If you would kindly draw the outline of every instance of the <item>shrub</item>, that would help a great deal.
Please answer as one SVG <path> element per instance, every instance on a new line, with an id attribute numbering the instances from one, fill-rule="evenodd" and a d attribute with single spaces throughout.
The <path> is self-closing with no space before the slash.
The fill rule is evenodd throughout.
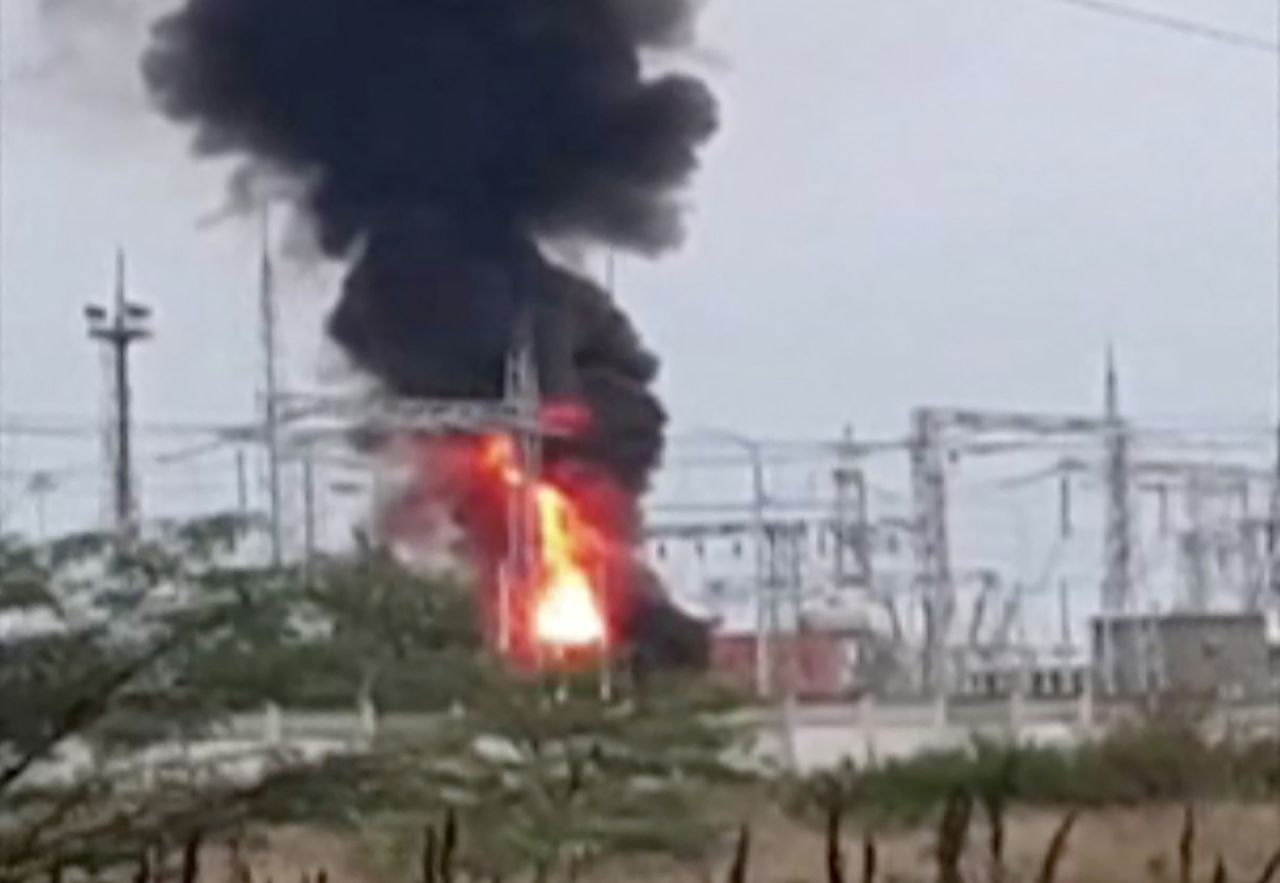
<path id="1" fill-rule="evenodd" d="M 790 805 L 805 812 L 828 811 L 835 806 L 872 824 L 917 824 L 933 813 L 960 789 L 988 803 L 1090 807 L 1151 802 L 1179 802 L 1200 798 L 1265 799 L 1280 793 L 1280 741 L 1207 743 L 1191 726 L 1148 723 L 1119 729 L 1100 740 L 1072 747 L 1012 746 L 980 741 L 965 749 L 935 751 L 861 767 L 850 764 L 800 781 Z"/>

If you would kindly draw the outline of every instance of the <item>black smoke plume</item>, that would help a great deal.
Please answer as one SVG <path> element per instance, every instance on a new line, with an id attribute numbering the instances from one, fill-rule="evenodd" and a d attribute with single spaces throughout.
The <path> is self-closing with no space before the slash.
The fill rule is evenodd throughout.
<path id="1" fill-rule="evenodd" d="M 716 128 L 716 104 L 704 84 L 681 74 L 647 78 L 640 57 L 644 49 L 677 46 L 691 35 L 692 0 L 188 0 L 158 23 L 143 65 L 146 81 L 163 114 L 194 127 L 198 154 L 242 156 L 246 168 L 287 169 L 309 184 L 301 208 L 316 226 L 322 249 L 351 265 L 329 332 L 359 365 L 400 395 L 439 397 L 495 397 L 501 394 L 504 362 L 519 316 L 531 316 L 544 392 L 584 401 L 595 418 L 585 438 L 550 450 L 551 462 L 573 459 L 604 470 L 634 501 L 661 457 L 665 415 L 651 388 L 659 367 L 626 318 L 599 287 L 547 261 L 538 242 L 559 237 L 655 254 L 679 242 L 681 231 L 678 193 L 697 165 L 697 150 Z"/>

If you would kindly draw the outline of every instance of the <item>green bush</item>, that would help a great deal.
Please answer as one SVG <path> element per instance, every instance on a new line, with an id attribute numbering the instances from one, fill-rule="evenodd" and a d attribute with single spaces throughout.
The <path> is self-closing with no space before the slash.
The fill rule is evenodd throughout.
<path id="1" fill-rule="evenodd" d="M 1135 803 L 1186 799 L 1195 796 L 1217 792 L 1223 784 L 1225 769 L 1221 762 L 1221 752 L 1206 744 L 1192 729 L 1176 727 L 1129 727 L 1118 730 L 1100 742 L 1085 745 L 1075 751 L 1075 777 L 1081 792 L 1078 801 L 1093 804 Z"/>

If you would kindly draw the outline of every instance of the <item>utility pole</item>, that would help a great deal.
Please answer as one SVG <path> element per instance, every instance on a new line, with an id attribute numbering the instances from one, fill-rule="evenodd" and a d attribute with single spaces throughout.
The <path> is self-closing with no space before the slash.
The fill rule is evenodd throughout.
<path id="1" fill-rule="evenodd" d="M 1187 528 L 1183 535 L 1183 544 L 1186 586 L 1186 601 L 1189 611 L 1200 613 L 1205 612 L 1209 606 L 1210 582 L 1208 557 L 1210 534 L 1205 519 L 1205 502 L 1206 492 L 1203 475 L 1193 471 L 1188 476 L 1184 494 L 1185 515 L 1187 522 Z"/>
<path id="2" fill-rule="evenodd" d="M 923 691 L 938 696 L 946 696 L 948 676 L 946 669 L 949 632 L 954 610 L 954 601 L 948 537 L 945 453 L 940 420 L 933 412 L 921 410 L 913 414 L 913 428 L 911 449 L 913 506 L 916 522 L 917 557 L 919 569 L 917 577 L 922 596 L 924 627 L 920 677 Z"/>
<path id="3" fill-rule="evenodd" d="M 538 519 L 532 486 L 540 477 L 542 465 L 542 441 L 537 425 L 541 408 L 541 393 L 535 357 L 532 317 L 526 314 L 517 321 L 506 369 L 505 398 L 524 419 L 525 430 L 514 430 L 513 436 L 521 480 L 510 492 L 508 502 L 508 551 L 499 578 L 496 625 L 499 649 L 505 654 L 511 651 L 516 633 L 514 616 L 524 605 L 515 593 L 525 590 L 537 569 Z"/>
<path id="4" fill-rule="evenodd" d="M 52 472 L 42 470 L 31 475 L 27 485 L 27 489 L 35 499 L 37 526 L 37 540 L 43 544 L 47 539 L 47 531 L 46 508 L 47 495 L 57 487 L 57 482 Z"/>
<path id="5" fill-rule="evenodd" d="M 303 478 L 304 536 L 304 544 L 305 564 L 309 569 L 312 565 L 316 556 L 317 546 L 317 515 L 315 491 L 315 463 L 309 454 L 302 462 Z"/>
<path id="6" fill-rule="evenodd" d="M 775 641 L 777 634 L 777 601 L 766 573 L 766 564 L 770 539 L 766 522 L 766 487 L 762 453 L 759 444 L 744 439 L 740 440 L 750 459 L 752 497 L 751 510 L 752 532 L 754 536 L 754 573 L 756 585 L 756 609 L 755 660 L 757 695 L 762 698 L 770 695 L 772 691 Z"/>
<path id="7" fill-rule="evenodd" d="M 1127 428 L 1120 413 L 1118 376 L 1113 349 L 1107 349 L 1105 380 L 1105 428 L 1106 468 L 1105 555 L 1102 591 L 1102 648 L 1104 680 L 1110 692 L 1116 688 L 1117 666 L 1114 625 L 1115 619 L 1127 610 L 1132 600 L 1132 535 L 1131 528 L 1129 442 Z"/>
<path id="8" fill-rule="evenodd" d="M 1062 579 L 1059 583 L 1059 608 L 1060 630 L 1060 642 L 1064 653 L 1068 653 L 1073 646 L 1071 628 L 1071 616 L 1069 586 L 1068 580 Z"/>
<path id="9" fill-rule="evenodd" d="M 244 449 L 237 449 L 235 453 L 235 472 L 237 503 L 237 511 L 242 516 L 247 515 L 249 506 L 248 499 L 248 489 L 246 455 Z"/>
<path id="10" fill-rule="evenodd" d="M 1276 327 L 1274 345 L 1276 394 L 1275 455 L 1274 474 L 1271 483 L 1266 537 L 1267 543 L 1267 564 L 1266 597 L 1263 602 L 1264 607 L 1271 608 L 1280 603 L 1280 149 L 1277 149 L 1275 160 L 1276 185 L 1277 239 L 1275 243 L 1275 284 L 1274 301 Z M 1276 104 L 1274 108 L 1276 126 L 1280 126 L 1280 57 L 1275 64 L 1275 76 Z M 1275 10 L 1276 36 L 1280 39 L 1280 2 Z"/>
<path id="11" fill-rule="evenodd" d="M 1267 608 L 1280 602 L 1280 144 L 1275 155 L 1276 169 L 1276 227 L 1275 280 L 1276 338 L 1275 365 L 1277 385 L 1275 391 L 1277 398 L 1275 468 L 1271 488 L 1268 525 L 1267 586 L 1269 597 L 1262 602 Z M 1274 61 L 1275 95 L 1276 104 L 1273 109 L 1276 125 L 1280 129 L 1280 56 L 1275 56 Z M 1280 3 L 1276 3 L 1275 15 L 1276 38 L 1280 39 Z M 1276 727 L 1280 730 L 1280 709 L 1277 709 Z"/>
<path id="12" fill-rule="evenodd" d="M 795 732 L 795 720 L 801 671 L 798 659 L 804 637 L 803 608 L 803 527 L 783 529 L 782 536 L 786 540 L 787 566 L 785 576 L 789 589 L 793 620 L 788 631 L 788 641 L 786 646 L 785 681 L 782 686 L 780 725 L 782 730 L 784 758 L 789 770 L 794 772 L 799 768 Z M 779 625 L 775 615 L 775 631 Z"/>
<path id="13" fill-rule="evenodd" d="M 1064 474 L 1059 477 L 1059 539 L 1068 540 L 1073 536 L 1074 530 L 1072 499 L 1072 487 L 1070 475 Z"/>
<path id="14" fill-rule="evenodd" d="M 274 271 L 270 247 L 270 222 L 269 209 L 263 208 L 260 277 L 260 306 L 264 377 L 262 405 L 263 427 L 267 461 L 267 475 L 270 561 L 273 567 L 280 567 L 283 561 L 283 534 L 279 418 L 277 324 L 274 287 Z"/>
<path id="15" fill-rule="evenodd" d="M 837 464 L 833 472 L 836 493 L 833 556 L 833 584 L 837 591 L 853 587 L 871 590 L 873 581 L 866 477 L 858 464 L 858 452 L 851 427 L 846 427 L 843 437 L 837 446 Z M 850 573 L 849 553 L 853 555 L 854 572 Z"/>
<path id="16" fill-rule="evenodd" d="M 110 310 L 98 305 L 89 305 L 83 310 L 89 326 L 89 337 L 102 344 L 108 353 L 112 386 L 112 424 L 110 433 L 112 462 L 112 492 L 114 524 L 121 543 L 131 542 L 136 530 L 136 502 L 133 471 L 131 393 L 129 356 L 132 345 L 152 337 L 149 326 L 150 308 L 126 300 L 126 263 L 123 249 L 117 253 L 114 301 Z"/>

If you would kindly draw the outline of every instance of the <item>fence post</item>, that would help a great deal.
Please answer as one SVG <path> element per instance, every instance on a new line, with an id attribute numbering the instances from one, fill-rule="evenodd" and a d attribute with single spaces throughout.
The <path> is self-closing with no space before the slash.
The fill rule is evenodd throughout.
<path id="1" fill-rule="evenodd" d="M 947 729 L 949 722 L 949 700 L 948 696 L 945 692 L 941 692 L 934 698 L 932 710 L 932 722 L 935 730 L 941 732 Z"/>
<path id="2" fill-rule="evenodd" d="M 1078 711 L 1077 724 L 1083 735 L 1088 736 L 1094 728 L 1095 722 L 1094 690 L 1092 677 L 1084 677 L 1083 683 L 1078 702 Z"/>
<path id="3" fill-rule="evenodd" d="M 279 745 L 283 740 L 283 721 L 280 707 L 273 702 L 268 702 L 264 708 L 263 719 L 263 740 L 270 745 Z"/>
<path id="4" fill-rule="evenodd" d="M 1018 743 L 1025 724 L 1026 686 L 1022 678 L 1016 678 L 1008 697 L 1008 721 L 1009 737 L 1014 744 Z"/>
<path id="5" fill-rule="evenodd" d="M 876 719 L 877 701 L 875 695 L 868 691 L 858 701 L 858 723 L 862 736 L 864 751 L 860 763 L 869 763 L 877 754 L 877 723 Z"/>
<path id="6" fill-rule="evenodd" d="M 361 736 L 367 740 L 372 740 L 376 737 L 378 728 L 378 716 L 376 707 L 371 696 L 365 694 L 360 697 L 358 707 Z"/>

